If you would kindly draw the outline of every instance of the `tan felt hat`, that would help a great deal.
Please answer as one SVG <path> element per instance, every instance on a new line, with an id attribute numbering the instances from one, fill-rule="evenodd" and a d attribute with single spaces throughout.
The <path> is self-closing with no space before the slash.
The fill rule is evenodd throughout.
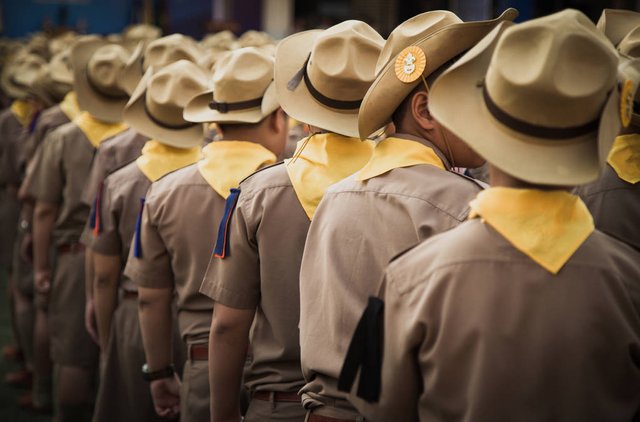
<path id="1" fill-rule="evenodd" d="M 207 73 L 197 65 L 187 60 L 180 60 L 166 66 L 154 73 L 154 67 L 149 68 L 136 88 L 124 112 L 124 121 L 140 133 L 150 138 L 155 139 L 164 144 L 180 148 L 189 148 L 202 144 L 204 137 L 203 125 L 183 120 L 183 109 L 189 100 L 207 87 L 208 79 Z"/>
<path id="2" fill-rule="evenodd" d="M 197 63 L 202 53 L 196 42 L 190 37 L 180 34 L 172 34 L 153 41 L 146 45 L 142 44 L 138 44 L 126 65 L 121 77 L 120 85 L 127 92 L 132 93 L 146 70 L 150 67 L 158 69 L 180 60 L 186 60 Z"/>
<path id="3" fill-rule="evenodd" d="M 115 123 L 122 121 L 122 112 L 129 98 L 128 94 L 119 86 L 119 79 L 130 54 L 125 48 L 118 44 L 110 43 L 103 39 L 88 38 L 80 41 L 72 48 L 71 61 L 74 72 L 74 87 L 80 108 L 89 112 L 96 118 L 105 122 Z"/>
<path id="4" fill-rule="evenodd" d="M 245 32 L 238 38 L 237 43 L 239 48 L 250 47 L 259 47 L 263 46 L 267 44 L 273 44 L 275 41 L 270 35 L 265 32 L 253 30 L 249 30 Z"/>
<path id="5" fill-rule="evenodd" d="M 6 94 L 13 98 L 20 99 L 24 99 L 29 95 L 31 86 L 38 77 L 41 70 L 45 67 L 47 63 L 43 57 L 33 54 L 26 54 L 16 57 L 16 59 L 3 69 L 2 77 L 0 81 L 2 88 Z"/>
<path id="6" fill-rule="evenodd" d="M 276 51 L 275 83 L 279 101 L 286 113 L 299 121 L 336 133 L 352 137 L 358 137 L 358 111 L 365 94 L 374 79 L 375 64 L 385 41 L 373 28 L 361 21 L 349 20 L 324 30 L 314 30 L 297 33 L 280 41 Z"/>
<path id="7" fill-rule="evenodd" d="M 274 66 L 274 59 L 257 48 L 249 47 L 235 50 L 226 55 L 217 65 L 213 76 L 211 89 L 201 93 L 192 99 L 186 107 L 184 113 L 185 120 L 196 122 L 237 123 L 257 123 L 275 111 L 279 106 L 276 96 L 273 80 Z"/>
<path id="8" fill-rule="evenodd" d="M 72 84 L 59 82 L 53 79 L 54 73 L 53 67 L 50 63 L 41 68 L 29 89 L 29 91 L 43 102 L 46 108 L 52 106 L 63 100 L 65 96 L 72 88 Z"/>
<path id="9" fill-rule="evenodd" d="M 49 43 L 49 48 L 52 55 L 56 55 L 62 52 L 62 51 L 70 49 L 74 44 L 78 37 L 76 33 L 69 31 L 52 39 Z"/>
<path id="10" fill-rule="evenodd" d="M 359 133 L 361 138 L 367 137 L 389 123 L 394 112 L 416 85 L 422 82 L 422 77 L 426 77 L 443 65 L 473 46 L 501 21 L 511 21 L 519 15 L 515 9 L 508 9 L 499 17 L 493 20 L 464 22 L 451 11 L 432 11 L 420 14 L 399 25 L 390 35 L 383 48 L 376 66 L 376 78 L 364 98 L 359 116 Z M 411 62 L 405 68 L 405 61 Z"/>
<path id="11" fill-rule="evenodd" d="M 63 84 L 69 85 L 73 85 L 73 70 L 71 56 L 71 48 L 67 48 L 52 57 L 49 63 L 51 77 L 53 81 Z"/>
<path id="12" fill-rule="evenodd" d="M 618 92 L 616 86 L 617 54 L 612 45 L 586 16 L 578 11 L 569 9 L 551 15 L 506 28 L 504 23 L 495 29 L 437 80 L 430 93 L 430 110 L 436 119 L 494 165 L 512 176 L 533 184 L 571 186 L 588 183 L 597 179 L 605 162 L 612 143 L 620 128 Z"/>
<path id="13" fill-rule="evenodd" d="M 235 43 L 237 39 L 234 33 L 228 30 L 225 30 L 211 34 L 207 34 L 200 43 L 200 46 L 204 49 L 218 49 L 229 50 L 233 48 Z"/>
<path id="14" fill-rule="evenodd" d="M 640 58 L 640 24 L 637 26 L 628 33 L 621 41 L 618 45 L 618 51 L 623 54 L 630 57 L 636 58 Z"/>
<path id="15" fill-rule="evenodd" d="M 153 25 L 145 24 L 135 24 L 127 27 L 123 32 L 123 37 L 125 40 L 138 41 L 152 41 L 161 37 L 162 31 L 160 28 Z"/>
<path id="16" fill-rule="evenodd" d="M 633 29 L 640 24 L 640 13 L 628 10 L 616 9 L 604 9 L 597 23 L 597 28 L 604 33 L 609 40 L 616 46 L 620 43 L 625 36 Z"/>

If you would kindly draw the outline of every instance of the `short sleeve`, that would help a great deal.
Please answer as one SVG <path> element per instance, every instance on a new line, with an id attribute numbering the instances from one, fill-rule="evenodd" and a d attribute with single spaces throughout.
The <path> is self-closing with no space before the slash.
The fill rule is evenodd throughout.
<path id="1" fill-rule="evenodd" d="M 57 204 L 62 202 L 64 183 L 63 167 L 64 145 L 64 135 L 59 131 L 53 131 L 47 137 L 41 148 L 41 154 L 38 154 L 38 158 L 34 165 L 33 170 L 28 188 L 28 193 L 38 201 L 48 202 Z"/>
<path id="2" fill-rule="evenodd" d="M 117 197 L 115 190 L 119 188 L 111 182 L 111 178 L 107 177 L 102 184 L 101 188 L 98 189 L 93 206 L 96 217 L 95 224 L 98 229 L 94 228 L 94 237 L 91 243 L 91 249 L 97 253 L 105 255 L 121 255 L 121 244 L 119 232 L 119 223 L 122 212 L 123 201 Z"/>
<path id="3" fill-rule="evenodd" d="M 103 181 L 106 178 L 109 166 L 109 163 L 112 159 L 112 152 L 107 149 L 99 147 L 91 167 L 89 176 L 82 193 L 82 202 L 88 205 L 91 205 L 96 196 Z"/>
<path id="4" fill-rule="evenodd" d="M 174 281 L 170 255 L 159 231 L 159 225 L 156 219 L 158 216 L 154 214 L 154 204 L 152 199 L 144 204 L 142 208 L 138 223 L 139 228 L 134 235 L 130 252 L 124 274 L 132 280 L 137 286 L 145 288 L 170 288 L 174 286 Z M 135 236 L 139 236 L 139 253 L 136 257 L 136 251 L 135 242 L 138 241 Z"/>
<path id="5" fill-rule="evenodd" d="M 229 223 L 228 246 L 228 255 L 223 259 L 212 256 L 201 287 L 199 291 L 215 301 L 229 307 L 240 309 L 255 309 L 260 301 L 260 264 L 256 240 L 257 222 L 250 216 L 257 216 L 259 212 L 253 204 L 257 201 L 246 201 L 241 192 L 237 205 Z"/>

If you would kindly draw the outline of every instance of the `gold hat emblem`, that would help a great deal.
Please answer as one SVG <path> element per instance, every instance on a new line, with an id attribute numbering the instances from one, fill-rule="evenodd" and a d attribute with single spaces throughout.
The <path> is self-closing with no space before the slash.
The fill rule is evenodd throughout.
<path id="1" fill-rule="evenodd" d="M 396 58 L 395 67 L 395 74 L 399 80 L 405 83 L 410 83 L 415 81 L 420 78 L 426 67 L 426 56 L 423 50 L 417 46 L 409 46 L 400 52 Z"/>
<path id="2" fill-rule="evenodd" d="M 633 81 L 629 80 L 626 80 L 623 85 L 620 96 L 620 117 L 622 125 L 626 128 L 630 125 L 632 116 L 633 108 L 634 93 L 635 89 Z"/>

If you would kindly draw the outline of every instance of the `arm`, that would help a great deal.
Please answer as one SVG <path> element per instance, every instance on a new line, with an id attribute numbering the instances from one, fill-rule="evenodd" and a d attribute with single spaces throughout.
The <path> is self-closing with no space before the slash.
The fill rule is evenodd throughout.
<path id="1" fill-rule="evenodd" d="M 239 398 L 239 392 L 241 388 L 241 381 L 249 340 L 249 332 L 254 316 L 255 310 L 236 309 L 215 303 L 209 341 L 209 371 L 211 402 L 211 422 L 241 421 Z"/>
<path id="2" fill-rule="evenodd" d="M 139 319 L 147 363 L 150 371 L 152 372 L 166 368 L 173 363 L 172 349 L 172 329 L 173 319 L 172 310 L 173 288 L 149 288 L 139 287 Z M 175 417 L 179 412 L 180 399 L 179 395 L 180 381 L 175 373 L 173 378 L 167 378 L 152 381 L 150 386 L 156 412 L 163 417 Z"/>
<path id="3" fill-rule="evenodd" d="M 35 280 L 35 288 L 38 293 L 47 294 L 50 288 L 51 274 L 51 265 L 49 257 L 49 251 L 51 244 L 51 238 L 58 210 L 57 204 L 47 202 L 37 201 L 34 212 L 33 234 L 34 240 L 34 258 Z"/>
<path id="4" fill-rule="evenodd" d="M 96 313 L 94 295 L 94 279 L 95 275 L 94 268 L 94 252 L 90 249 L 86 249 L 85 254 L 85 327 L 90 336 L 97 344 L 101 345 L 99 338 L 96 317 Z"/>
<path id="5" fill-rule="evenodd" d="M 100 347 L 102 351 L 106 351 L 110 332 L 112 319 L 117 303 L 118 288 L 121 269 L 121 261 L 119 256 L 115 255 L 104 255 L 97 253 L 87 253 L 87 256 L 93 255 L 94 269 L 93 298 L 95 306 L 95 316 Z"/>

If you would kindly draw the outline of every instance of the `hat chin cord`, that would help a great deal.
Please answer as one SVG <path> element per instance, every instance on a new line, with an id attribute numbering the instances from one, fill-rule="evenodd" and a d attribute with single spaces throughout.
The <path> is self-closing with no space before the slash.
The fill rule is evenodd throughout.
<path id="1" fill-rule="evenodd" d="M 450 162 L 450 167 L 452 167 L 447 170 L 451 170 L 456 167 L 454 157 L 451 151 L 450 145 L 448 141 L 448 137 L 440 124 L 438 124 L 438 129 L 445 144 L 447 151 L 448 158 Z M 424 74 L 421 74 L 421 79 L 423 83 L 428 94 L 430 94 L 430 90 L 429 85 L 424 76 Z"/>

